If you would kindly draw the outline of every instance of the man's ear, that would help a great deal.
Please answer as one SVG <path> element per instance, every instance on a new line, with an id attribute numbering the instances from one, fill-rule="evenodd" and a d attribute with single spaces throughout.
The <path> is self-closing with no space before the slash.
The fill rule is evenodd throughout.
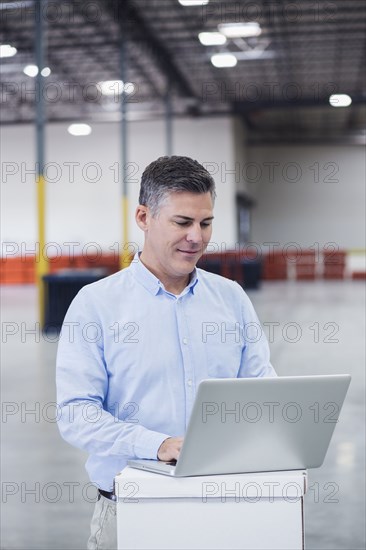
<path id="1" fill-rule="evenodd" d="M 147 207 L 143 205 L 139 205 L 136 210 L 135 217 L 136 222 L 140 229 L 144 231 L 147 231 L 149 223 L 149 216 L 150 216 L 148 207 Z"/>

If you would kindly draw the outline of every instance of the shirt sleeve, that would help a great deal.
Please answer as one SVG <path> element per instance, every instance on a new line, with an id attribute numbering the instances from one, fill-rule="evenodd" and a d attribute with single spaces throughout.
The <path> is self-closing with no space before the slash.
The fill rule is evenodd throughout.
<path id="1" fill-rule="evenodd" d="M 241 310 L 244 338 L 240 368 L 238 373 L 238 377 L 276 377 L 277 375 L 270 361 L 270 352 L 268 342 L 260 322 L 249 298 L 243 290 L 239 288 L 241 295 Z"/>
<path id="2" fill-rule="evenodd" d="M 89 295 L 82 289 L 71 304 L 64 321 L 59 341 L 56 365 L 56 377 L 58 412 L 58 427 L 63 438 L 69 443 L 88 452 L 102 456 L 114 455 L 127 457 L 150 458 L 156 459 L 158 450 L 161 444 L 169 435 L 147 429 L 141 425 L 121 420 L 105 408 L 105 401 L 108 393 L 109 379 L 104 357 L 103 344 L 103 327 L 91 305 Z"/>

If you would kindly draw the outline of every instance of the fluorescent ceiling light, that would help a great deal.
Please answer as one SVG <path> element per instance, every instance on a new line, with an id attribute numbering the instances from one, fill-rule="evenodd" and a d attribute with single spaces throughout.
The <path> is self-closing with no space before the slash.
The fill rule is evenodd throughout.
<path id="1" fill-rule="evenodd" d="M 255 37 L 261 35 L 261 30 L 260 25 L 256 22 L 249 22 L 245 23 L 232 23 L 222 24 L 218 25 L 218 30 L 228 38 L 241 38 Z"/>
<path id="2" fill-rule="evenodd" d="M 349 95 L 345 94 L 334 94 L 330 96 L 329 101 L 330 105 L 334 107 L 346 107 L 350 106 L 352 102 L 352 98 Z"/>
<path id="3" fill-rule="evenodd" d="M 83 124 L 79 123 L 80 124 L 72 124 L 68 127 L 68 131 L 71 135 L 76 136 L 87 136 L 91 134 L 92 130 L 91 126 L 87 124 Z"/>
<path id="4" fill-rule="evenodd" d="M 124 92 L 129 95 L 130 94 L 132 94 L 135 90 L 136 88 L 134 83 L 132 82 L 127 82 L 124 87 Z"/>
<path id="5" fill-rule="evenodd" d="M 3 2 L 0 6 L 0 10 L 9 10 L 21 9 L 23 10 L 28 7 L 33 7 L 34 4 L 34 0 L 23 0 L 21 1 Z"/>
<path id="6" fill-rule="evenodd" d="M 232 67 L 236 66 L 237 62 L 237 58 L 233 54 L 225 53 L 219 53 L 221 54 L 216 54 L 211 57 L 211 61 L 214 66 L 218 68 L 231 67 Z"/>
<path id="7" fill-rule="evenodd" d="M 201 32 L 198 36 L 201 43 L 202 44 L 206 46 L 215 45 L 221 45 L 225 44 L 227 40 L 226 38 L 222 33 L 218 32 Z"/>
<path id="8" fill-rule="evenodd" d="M 276 55 L 274 51 L 268 50 L 247 50 L 249 51 L 236 52 L 236 56 L 238 60 L 239 61 L 262 60 L 267 59 L 271 59 L 275 58 Z"/>
<path id="9" fill-rule="evenodd" d="M 0 58 L 11 57 L 12 57 L 17 53 L 17 49 L 8 44 L 6 45 L 0 45 Z"/>
<path id="10" fill-rule="evenodd" d="M 112 80 L 108 81 L 102 81 L 98 83 L 98 87 L 103 95 L 111 96 L 120 95 L 123 93 L 124 85 L 123 87 L 123 82 L 120 80 Z"/>
<path id="11" fill-rule="evenodd" d="M 110 81 L 103 81 L 99 82 L 97 86 L 103 95 L 110 96 L 121 95 L 124 91 L 127 95 L 133 93 L 135 89 L 135 85 L 131 82 L 127 82 L 124 86 L 123 81 L 119 80 L 112 80 Z"/>
<path id="12" fill-rule="evenodd" d="M 200 6 L 207 5 L 209 2 L 209 0 L 178 0 L 181 5 L 184 6 Z"/>
<path id="13" fill-rule="evenodd" d="M 39 71 L 37 66 L 33 64 L 31 64 L 26 66 L 23 70 L 24 73 L 28 76 L 33 78 L 37 76 Z M 42 69 L 41 74 L 44 77 L 49 77 L 51 73 L 51 69 L 48 67 L 44 67 L 46 68 Z"/>
<path id="14" fill-rule="evenodd" d="M 37 76 L 38 72 L 38 68 L 36 65 L 30 64 L 31 65 L 27 65 L 23 70 L 24 73 L 28 76 L 33 78 Z"/>

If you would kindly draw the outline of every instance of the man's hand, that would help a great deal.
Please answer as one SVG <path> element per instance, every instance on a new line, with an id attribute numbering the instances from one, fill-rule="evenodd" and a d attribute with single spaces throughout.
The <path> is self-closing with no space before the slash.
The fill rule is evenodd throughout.
<path id="1" fill-rule="evenodd" d="M 157 456 L 160 461 L 166 461 L 177 460 L 183 443 L 183 437 L 169 437 L 163 441 L 158 450 Z"/>

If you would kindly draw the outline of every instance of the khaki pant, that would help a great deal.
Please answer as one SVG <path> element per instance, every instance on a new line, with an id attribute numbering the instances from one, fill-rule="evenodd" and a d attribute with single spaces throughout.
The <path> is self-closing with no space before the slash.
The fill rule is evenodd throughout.
<path id="1" fill-rule="evenodd" d="M 116 502 L 110 500 L 100 495 L 100 499 L 96 503 L 91 523 L 91 534 L 88 541 L 87 548 L 89 550 L 117 550 L 117 530 L 116 507 Z"/>

